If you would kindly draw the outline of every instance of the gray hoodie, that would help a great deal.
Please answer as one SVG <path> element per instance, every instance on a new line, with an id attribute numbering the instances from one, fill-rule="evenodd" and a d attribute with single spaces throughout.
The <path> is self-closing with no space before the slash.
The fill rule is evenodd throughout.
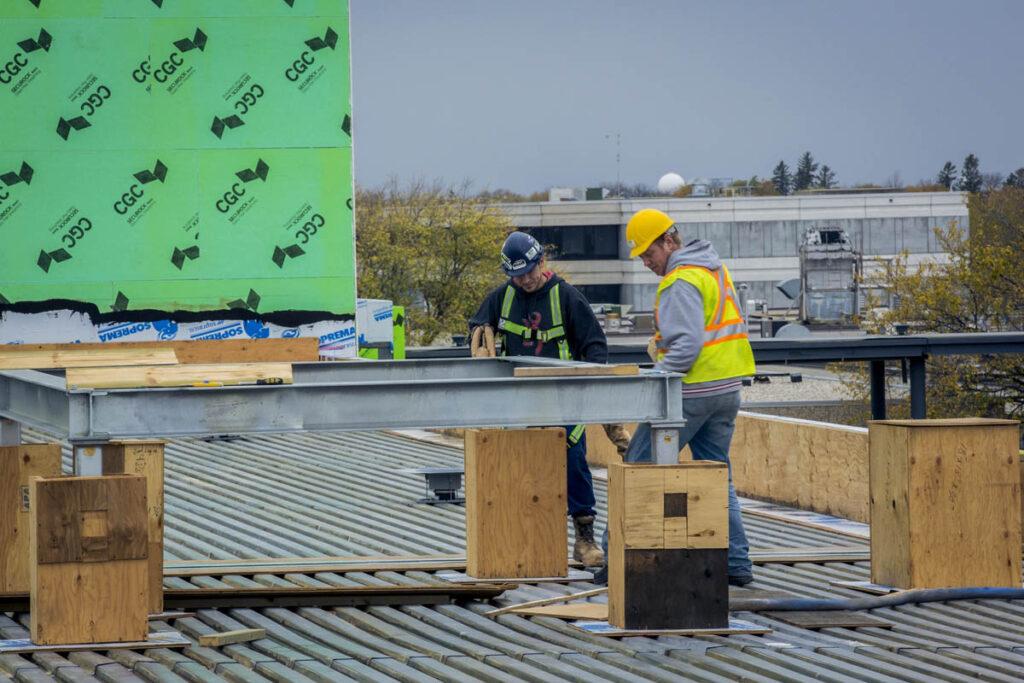
<path id="1" fill-rule="evenodd" d="M 663 339 L 668 346 L 665 356 L 655 365 L 654 369 L 685 374 L 692 367 L 703 347 L 704 339 L 704 303 L 698 288 L 687 282 L 678 280 L 661 293 L 659 304 L 659 329 Z M 713 271 L 722 266 L 722 261 L 710 242 L 703 240 L 695 240 L 670 254 L 666 274 L 678 267 L 686 265 L 702 267 Z M 715 395 L 739 390 L 742 383 L 739 377 L 684 385 L 683 393 L 704 396 Z"/>

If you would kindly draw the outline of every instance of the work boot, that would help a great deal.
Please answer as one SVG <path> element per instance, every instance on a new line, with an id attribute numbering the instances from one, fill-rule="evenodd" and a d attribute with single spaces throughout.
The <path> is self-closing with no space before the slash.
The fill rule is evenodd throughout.
<path id="1" fill-rule="evenodd" d="M 575 538 L 573 558 L 588 567 L 604 565 L 604 556 L 599 546 L 595 543 L 593 530 L 594 516 L 590 515 L 581 515 L 573 517 L 575 532 Z"/>

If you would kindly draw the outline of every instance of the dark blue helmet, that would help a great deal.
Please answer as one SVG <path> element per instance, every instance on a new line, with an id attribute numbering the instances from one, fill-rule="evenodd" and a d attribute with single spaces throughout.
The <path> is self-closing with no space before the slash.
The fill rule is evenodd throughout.
<path id="1" fill-rule="evenodd" d="M 505 241 L 501 251 L 502 268 L 508 277 L 516 277 L 528 273 L 538 265 L 543 257 L 543 249 L 539 242 L 529 234 L 522 232 L 512 232 Z"/>

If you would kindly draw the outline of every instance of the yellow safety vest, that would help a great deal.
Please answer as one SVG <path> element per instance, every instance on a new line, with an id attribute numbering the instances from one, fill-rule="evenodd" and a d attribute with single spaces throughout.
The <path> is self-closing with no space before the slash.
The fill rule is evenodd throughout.
<path id="1" fill-rule="evenodd" d="M 702 349 L 693 365 L 683 378 L 683 383 L 692 384 L 754 375 L 755 371 L 754 360 L 745 325 L 735 297 L 735 292 L 730 275 L 724 265 L 714 271 L 698 266 L 679 266 L 664 276 L 657 289 L 654 312 L 656 329 L 659 325 L 658 308 L 662 292 L 677 281 L 682 280 L 695 286 L 701 294 L 704 305 L 704 340 Z M 658 329 L 655 335 L 659 361 L 663 358 L 668 349 Z"/>

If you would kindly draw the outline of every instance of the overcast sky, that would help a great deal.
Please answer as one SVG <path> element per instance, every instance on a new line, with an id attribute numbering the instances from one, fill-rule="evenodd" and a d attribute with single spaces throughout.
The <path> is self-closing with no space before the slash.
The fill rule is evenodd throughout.
<path id="1" fill-rule="evenodd" d="M 589 186 L 616 180 L 616 134 L 621 135 L 619 173 L 623 182 L 653 184 L 669 170 L 689 178 L 769 176 L 780 159 L 792 167 L 805 149 L 833 168 L 840 184 L 881 183 L 898 171 L 906 184 L 933 178 L 947 159 L 960 166 L 968 152 L 978 155 L 982 171 L 1006 173 L 1024 165 L 1024 0 L 858 0 L 765 0 L 700 2 L 680 0 L 350 0 L 356 183 L 372 188 L 394 175 L 403 183 L 415 178 L 473 182 L 476 189 L 507 188 L 524 194 L 554 186 Z"/>

